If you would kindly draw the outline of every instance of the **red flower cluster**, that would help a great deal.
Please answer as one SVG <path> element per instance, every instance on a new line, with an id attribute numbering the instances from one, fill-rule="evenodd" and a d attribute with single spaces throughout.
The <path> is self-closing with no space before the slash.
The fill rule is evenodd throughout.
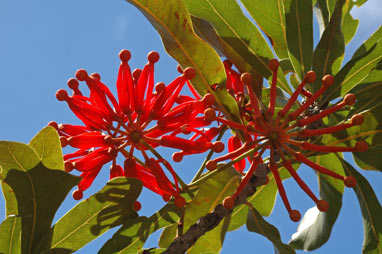
<path id="1" fill-rule="evenodd" d="M 249 94 L 249 103 L 243 106 L 242 120 L 244 124 L 230 121 L 215 114 L 215 110 L 211 108 L 205 111 L 205 116 L 208 121 L 216 121 L 243 133 L 245 141 L 243 145 L 238 137 L 232 137 L 229 141 L 230 153 L 209 161 L 206 166 L 210 171 L 216 169 L 217 163 L 231 158 L 236 162 L 235 166 L 240 171 L 244 170 L 245 162 L 243 155 L 250 155 L 251 165 L 234 194 L 224 200 L 223 205 L 227 208 L 232 208 L 237 197 L 248 182 L 256 169 L 262 161 L 261 155 L 268 149 L 270 153 L 269 167 L 274 177 L 284 204 L 292 220 L 299 221 L 301 216 L 297 210 L 292 210 L 286 195 L 278 170 L 278 160 L 282 161 L 281 165 L 286 168 L 302 189 L 313 199 L 320 211 L 326 211 L 330 205 L 324 200 L 319 200 L 299 176 L 291 165 L 293 161 L 301 162 L 321 173 L 342 180 L 346 186 L 353 187 L 357 184 L 353 176 L 342 176 L 309 160 L 304 154 L 312 155 L 318 152 L 322 153 L 339 152 L 361 152 L 367 150 L 368 144 L 363 141 L 359 141 L 352 147 L 323 146 L 311 143 L 307 141 L 314 136 L 336 132 L 363 123 L 363 115 L 354 115 L 349 122 L 326 128 L 311 129 L 310 125 L 338 110 L 355 103 L 356 99 L 354 94 L 347 94 L 342 101 L 333 106 L 315 114 L 311 115 L 305 113 L 334 81 L 332 75 L 327 75 L 322 78 L 322 87 L 312 95 L 303 89 L 306 83 L 313 83 L 317 77 L 313 71 L 308 72 L 304 79 L 291 96 L 289 100 L 283 108 L 275 114 L 277 73 L 279 62 L 274 59 L 269 62 L 269 68 L 273 71 L 273 76 L 270 91 L 270 100 L 267 108 L 265 107 L 254 92 L 251 84 L 253 79 L 249 73 L 242 74 L 240 78 L 241 84 L 244 84 Z M 306 96 L 306 101 L 295 110 L 291 111 L 291 107 L 297 100 L 299 94 Z M 236 84 L 231 87 L 241 87 L 235 73 L 234 78 Z M 236 94 L 236 99 L 241 97 Z"/>
<path id="2" fill-rule="evenodd" d="M 198 131 L 194 128 L 208 125 L 204 118 L 196 116 L 214 103 L 213 95 L 207 95 L 201 98 L 192 90 L 197 99 L 185 96 L 180 96 L 180 92 L 186 83 L 196 75 L 193 68 L 179 69 L 183 74 L 167 85 L 158 82 L 154 87 L 154 65 L 159 59 L 159 55 L 156 51 L 148 53 L 148 62 L 142 70 L 138 69 L 131 72 L 128 62 L 131 56 L 129 50 L 122 50 L 119 55 L 121 62 L 117 82 L 118 101 L 105 84 L 101 82 L 100 75 L 96 73 L 90 75 L 83 69 L 76 71 L 76 79 L 70 79 L 67 86 L 74 91 L 71 97 L 63 88 L 57 91 L 56 96 L 59 101 L 66 101 L 73 113 L 83 122 L 85 126 L 49 123 L 59 131 L 62 146 L 68 145 L 79 150 L 64 156 L 66 171 L 77 170 L 81 172 L 82 179 L 77 190 L 73 192 L 73 197 L 78 200 L 83 197 L 83 193 L 92 183 L 105 163 L 112 162 L 110 169 L 110 178 L 121 176 L 133 177 L 141 180 L 144 186 L 159 194 L 167 201 L 173 196 L 177 206 L 181 207 L 186 203 L 180 195 L 179 179 L 170 164 L 159 155 L 155 148 L 160 145 L 170 147 L 183 149 L 185 153 L 195 153 L 204 151 L 220 145 L 212 144 L 208 135 L 198 132 L 204 137 L 194 140 L 184 140 L 174 136 L 180 132 Z M 90 91 L 89 97 L 83 95 L 79 87 L 79 81 L 85 81 Z M 116 159 L 120 152 L 125 158 L 124 168 L 117 164 Z M 168 169 L 174 180 L 173 184 L 164 173 L 162 166 Z M 144 162 L 134 156 L 134 150 L 139 150 L 143 156 Z M 152 152 L 156 159 L 149 156 L 146 151 Z"/>

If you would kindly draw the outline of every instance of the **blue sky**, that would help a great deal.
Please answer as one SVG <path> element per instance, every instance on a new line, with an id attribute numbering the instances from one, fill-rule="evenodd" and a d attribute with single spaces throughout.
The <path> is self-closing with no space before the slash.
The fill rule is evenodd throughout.
<path id="1" fill-rule="evenodd" d="M 61 88 L 66 88 L 66 81 L 73 76 L 76 70 L 80 68 L 100 73 L 104 82 L 114 91 L 119 63 L 118 52 L 125 48 L 132 52 L 132 58 L 129 63 L 134 68 L 141 68 L 147 61 L 146 55 L 151 50 L 159 51 L 161 58 L 156 67 L 156 81 L 169 82 L 179 75 L 176 70 L 177 63 L 164 51 L 160 38 L 152 26 L 136 8 L 122 0 L 114 1 L 86 0 L 51 1 L 45 0 L 30 1 L 22 0 L 16 1 L 0 0 L 0 140 L 27 142 L 51 120 L 61 123 L 80 123 L 70 111 L 65 103 L 58 102 L 55 97 L 55 92 Z M 329 242 L 323 247 L 311 253 L 361 253 L 363 235 L 362 220 L 357 200 L 353 191 L 348 189 L 344 193 L 343 207 Z M 353 10 L 351 14 L 360 19 L 360 27 L 354 40 L 347 46 L 346 58 L 350 57 L 352 53 L 382 22 L 381 16 L 382 4 L 381 0 L 369 0 L 363 7 Z M 222 252 L 223 254 L 252 250 L 259 253 L 273 253 L 273 245 L 261 236 L 247 232 L 244 227 L 237 231 L 228 233 Z M 278 196 L 273 214 L 267 220 L 279 228 L 283 241 L 288 242 L 292 233 L 296 232 L 297 224 L 289 220 L 286 211 Z M 312 201 L 291 181 L 286 180 L 286 187 L 291 201 L 302 213 L 314 205 Z M 143 203 L 142 215 L 149 215 L 161 207 L 163 203 L 160 198 L 145 191 L 139 199 Z M 112 234 L 112 230 L 76 253 L 95 253 Z M 381 175 L 374 172 L 362 172 L 370 180 L 380 200 L 382 196 Z M 92 187 L 84 194 L 88 196 L 100 189 L 108 177 L 108 170 L 105 168 Z M 313 189 L 318 189 L 313 171 L 307 168 L 298 171 Z M 191 172 L 201 164 L 194 162 L 201 157 L 185 160 L 181 170 Z M 56 216 L 61 216 L 76 203 L 69 195 Z M 157 233 L 147 242 L 146 247 L 156 246 Z M 0 219 L 4 218 L 4 201 L 0 197 Z M 185 175 L 186 179 L 190 179 L 193 175 L 183 172 L 178 172 Z"/>

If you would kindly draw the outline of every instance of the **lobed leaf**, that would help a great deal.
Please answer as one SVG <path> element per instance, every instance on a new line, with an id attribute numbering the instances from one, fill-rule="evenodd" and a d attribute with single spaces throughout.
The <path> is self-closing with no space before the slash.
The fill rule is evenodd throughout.
<path id="1" fill-rule="evenodd" d="M 50 227 L 56 212 L 58 208 L 65 198 L 70 189 L 79 182 L 78 178 L 67 173 L 61 169 L 49 168 L 44 165 L 40 160 L 36 152 L 29 146 L 25 144 L 14 142 L 0 141 L 0 154 L 2 154 L 0 160 L 2 185 L 6 206 L 7 217 L 12 216 L 17 216 L 21 218 L 22 232 L 21 237 L 22 253 L 31 253 L 36 247 L 42 236 Z M 59 165 L 62 158 L 57 161 L 51 159 L 47 165 Z M 51 152 L 57 154 L 61 148 L 55 146 Z"/>
<path id="2" fill-rule="evenodd" d="M 39 158 L 46 167 L 51 168 L 64 170 L 64 166 L 63 157 L 60 140 L 57 131 L 52 127 L 49 126 L 44 128 L 30 141 L 29 146 L 36 151 Z"/>
<path id="3" fill-rule="evenodd" d="M 142 181 L 132 178 L 118 177 L 107 182 L 106 186 L 101 190 L 87 199 L 82 201 L 73 208 L 60 219 L 43 237 L 37 249 L 36 253 L 71 253 L 79 249 L 111 228 L 120 225 L 127 220 L 133 219 L 137 217 L 137 213 L 133 209 L 133 204 L 141 192 L 142 186 Z"/>
<path id="4" fill-rule="evenodd" d="M 342 159 L 340 159 L 347 174 L 355 177 L 357 181 L 357 185 L 354 189 L 359 202 L 362 214 L 363 219 L 364 231 L 364 240 L 363 244 L 362 253 L 382 253 L 382 220 L 381 216 L 382 212 L 382 208 L 380 203 L 373 189 L 365 178 L 352 167 L 349 163 Z"/>

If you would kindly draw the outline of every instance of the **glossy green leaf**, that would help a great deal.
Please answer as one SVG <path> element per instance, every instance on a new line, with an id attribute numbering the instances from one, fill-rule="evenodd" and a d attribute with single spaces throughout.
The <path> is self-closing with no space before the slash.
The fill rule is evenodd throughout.
<path id="1" fill-rule="evenodd" d="M 214 27 L 218 36 L 228 44 L 234 51 L 232 62 L 237 66 L 240 71 L 245 70 L 246 66 L 241 66 L 242 61 L 235 61 L 237 56 L 238 55 L 254 68 L 258 73 L 267 78 L 271 77 L 271 72 L 268 66 L 268 61 L 274 57 L 272 52 L 261 33 L 256 27 L 243 13 L 239 5 L 233 0 L 210 0 L 206 1 L 202 0 L 186 0 L 187 6 L 191 14 L 192 15 L 207 21 Z M 291 90 L 281 69 L 278 74 L 278 86 L 289 93 Z M 224 53 L 230 60 L 231 58 L 230 51 L 225 51 Z"/>
<path id="2" fill-rule="evenodd" d="M 357 181 L 357 185 L 354 189 L 360 205 L 363 219 L 364 231 L 364 237 L 362 253 L 372 254 L 382 253 L 382 218 L 381 216 L 382 212 L 382 208 L 380 203 L 373 189 L 365 178 L 352 167 L 349 163 L 344 160 L 341 160 L 344 168 L 347 174 L 355 177 Z"/>
<path id="3" fill-rule="evenodd" d="M 360 83 L 366 78 L 367 78 L 371 71 L 377 68 L 381 70 L 382 62 L 382 26 L 380 26 L 376 32 L 357 49 L 352 58 L 335 76 L 335 82 L 328 90 L 324 95 L 324 97 L 330 100 L 336 98 L 345 94 L 354 87 Z M 380 78 L 382 78 L 382 74 L 380 74 Z"/>
<path id="4" fill-rule="evenodd" d="M 63 156 L 61 146 L 60 140 L 57 131 L 52 127 L 48 126 L 43 129 L 30 141 L 29 146 L 35 150 L 39 158 L 45 166 L 49 168 L 60 169 L 64 170 Z"/>
<path id="5" fill-rule="evenodd" d="M 175 224 L 172 224 L 172 225 L 165 227 L 162 232 L 159 239 L 158 244 L 159 247 L 166 248 L 173 242 L 175 235 L 176 237 L 177 227 L 179 225 Z"/>
<path id="6" fill-rule="evenodd" d="M 166 1 L 146 0 L 125 0 L 136 7 L 144 14 L 159 33 L 166 49 L 169 54 L 178 61 L 183 68 L 191 66 L 196 70 L 196 76 L 192 79 L 192 83 L 201 95 L 208 93 L 215 93 L 216 97 L 216 103 L 227 117 L 233 119 L 238 119 L 238 109 L 234 100 L 225 89 L 219 89 L 215 92 L 212 90 L 211 85 L 218 84 L 224 87 L 224 83 L 226 79 L 224 67 L 218 55 L 208 43 L 204 42 L 195 34 L 189 12 L 183 0 L 170 0 Z"/>
<path id="7" fill-rule="evenodd" d="M 164 250 L 165 252 L 165 249 L 159 248 L 150 248 L 148 249 L 144 249 L 140 252 L 138 253 L 141 254 L 159 254 L 163 252 Z"/>
<path id="8" fill-rule="evenodd" d="M 257 1 L 245 0 L 241 0 L 244 6 L 268 38 L 279 59 L 289 58 L 288 52 L 288 48 L 286 34 L 286 26 L 284 8 L 284 2 L 280 0 L 263 0 Z"/>
<path id="9" fill-rule="evenodd" d="M 16 216 L 6 218 L 1 224 L 0 227 L 0 253 L 5 254 L 21 254 L 21 232 L 22 228 L 21 223 L 21 218 Z"/>
<path id="10" fill-rule="evenodd" d="M 78 177 L 73 176 L 60 169 L 48 168 L 41 162 L 36 152 L 29 146 L 25 144 L 14 142 L 0 141 L 0 163 L 1 169 L 0 176 L 2 180 L 3 192 L 5 198 L 7 211 L 7 216 L 12 216 L 16 215 L 22 218 L 22 236 L 21 240 L 22 246 L 22 253 L 28 253 L 35 248 L 42 236 L 50 227 L 56 211 L 72 187 L 78 183 Z M 52 160 L 50 165 L 58 165 L 59 163 Z M 57 153 L 57 151 L 52 150 L 52 153 Z"/>
<path id="11" fill-rule="evenodd" d="M 171 201 L 158 211 L 148 218 L 144 216 L 135 219 L 123 224 L 123 226 L 115 233 L 111 239 L 106 242 L 99 252 L 99 254 L 120 253 L 135 253 L 142 248 L 147 239 L 151 234 L 159 229 L 173 224 L 177 222 L 180 216 L 180 209 L 175 206 L 172 201 Z M 183 194 L 186 200 L 192 199 L 187 194 Z"/>
<path id="12" fill-rule="evenodd" d="M 256 209 L 250 209 L 249 212 L 247 220 L 247 228 L 250 232 L 254 232 L 262 235 L 272 242 L 275 248 L 275 252 L 278 253 L 288 254 L 291 253 L 295 253 L 295 252 L 292 247 L 288 245 L 283 243 L 281 240 L 280 234 L 276 227 L 269 223 L 265 220 L 263 218 L 260 214 Z"/>
<path id="13" fill-rule="evenodd" d="M 382 124 L 381 126 L 382 105 L 377 107 L 364 113 L 363 112 L 364 119 L 364 123 L 360 126 L 356 126 L 351 128 L 347 131 L 349 140 L 354 139 L 350 142 L 351 146 L 355 144 L 355 140 L 365 140 L 369 145 L 369 149 L 365 152 L 357 153 L 353 153 L 354 158 L 357 165 L 363 169 L 367 169 L 376 170 L 382 171 L 382 161 L 380 157 L 382 150 Z"/>
<path id="14" fill-rule="evenodd" d="M 302 220 L 299 225 L 297 232 L 292 235 L 292 239 L 289 243 L 293 248 L 308 251 L 314 250 L 318 248 L 328 241 L 333 227 L 339 214 L 342 204 L 342 196 L 344 189 L 344 185 L 342 181 L 333 178 L 322 174 L 318 174 L 318 179 L 320 194 L 320 199 L 326 200 L 329 204 L 329 210 L 326 212 L 320 212 L 316 206 L 309 209 L 304 215 Z M 311 160 L 341 175 L 344 175 L 344 171 L 341 163 L 334 154 L 329 154 L 325 155 L 317 156 L 315 158 L 311 158 Z"/>
<path id="15" fill-rule="evenodd" d="M 249 72 L 253 76 L 254 80 L 254 90 L 260 97 L 262 90 L 263 77 L 247 62 L 247 60 L 243 56 L 236 52 L 235 48 L 218 35 L 216 31 L 212 25 L 208 22 L 202 19 L 192 15 L 192 20 L 194 28 L 197 34 L 215 48 L 216 51 L 222 56 L 226 56 L 236 67 L 240 73 Z"/>
<path id="16" fill-rule="evenodd" d="M 106 186 L 101 190 L 87 199 L 82 201 L 67 213 L 45 234 L 38 247 L 37 253 L 71 253 L 79 249 L 111 228 L 120 225 L 127 220 L 133 219 L 137 217 L 137 213 L 133 209 L 133 204 L 141 192 L 142 186 L 142 182 L 136 179 L 121 177 L 117 177 L 107 182 Z"/>
<path id="17" fill-rule="evenodd" d="M 295 71 L 295 72 L 302 81 L 307 71 L 311 69 L 313 50 L 313 12 L 312 1 L 287 0 L 283 2 L 285 6 L 286 36 L 289 50 L 289 58 L 290 58 Z"/>
<path id="18" fill-rule="evenodd" d="M 133 219 L 129 220 L 114 234 L 112 238 L 107 241 L 103 246 L 98 253 L 100 254 L 123 253 L 138 253 L 142 248 L 150 233 L 147 229 L 151 226 L 150 225 L 148 218 L 143 216 L 144 217 L 140 217 Z"/>
<path id="19" fill-rule="evenodd" d="M 345 3 L 345 0 L 338 0 L 333 14 L 331 17 L 329 24 L 324 31 L 322 36 L 315 50 L 314 51 L 312 63 L 312 69 L 316 72 L 317 76 L 317 81 L 311 86 L 311 90 L 314 91 L 318 90 L 321 86 L 321 79 L 324 75 L 329 74 L 334 75 L 337 73 L 341 66 L 344 55 L 344 51 L 345 47 L 344 37 L 341 30 L 342 14 L 342 9 Z"/>

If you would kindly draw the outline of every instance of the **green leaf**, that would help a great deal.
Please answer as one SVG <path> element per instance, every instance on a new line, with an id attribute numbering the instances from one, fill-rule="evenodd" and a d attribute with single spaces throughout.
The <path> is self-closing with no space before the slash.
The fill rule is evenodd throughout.
<path id="1" fill-rule="evenodd" d="M 352 145 L 356 144 L 354 139 L 361 140 L 359 139 L 365 140 L 369 145 L 369 149 L 365 152 L 357 153 L 353 153 L 353 156 L 357 165 L 363 169 L 367 169 L 376 170 L 382 171 L 382 162 L 380 157 L 382 150 L 382 128 L 381 124 L 382 106 L 377 107 L 364 113 L 363 112 L 364 119 L 364 123 L 360 126 L 355 126 L 347 130 L 348 134 L 348 139 L 353 141 L 349 142 Z"/>
<path id="2" fill-rule="evenodd" d="M 351 59 L 335 76 L 335 80 L 333 85 L 328 89 L 324 95 L 324 98 L 328 98 L 329 101 L 340 96 L 342 96 L 365 79 L 375 68 L 381 69 L 382 63 L 382 26 L 380 26 L 374 34 L 360 46 L 354 54 Z M 382 79 L 382 74 L 379 74 L 380 82 Z"/>
<path id="3" fill-rule="evenodd" d="M 316 4 L 314 6 L 313 10 L 317 18 L 318 24 L 319 25 L 320 37 L 321 37 L 325 29 L 329 22 L 329 12 L 326 0 L 317 0 Z"/>
<path id="4" fill-rule="evenodd" d="M 140 252 L 138 253 L 141 254 L 147 254 L 145 253 L 153 254 L 157 254 L 164 253 L 162 252 L 166 250 L 165 249 L 159 248 L 152 248 L 148 249 L 144 249 Z M 131 254 L 133 254 L 132 252 Z"/>
<path id="5" fill-rule="evenodd" d="M 327 212 L 320 212 L 315 205 L 305 213 L 296 233 L 292 234 L 292 238 L 289 243 L 293 248 L 308 251 L 314 250 L 318 248 L 328 241 L 333 227 L 339 214 L 342 204 L 342 195 L 344 190 L 344 186 L 343 182 L 326 175 L 318 174 L 319 187 L 320 191 L 320 199 L 326 200 L 329 204 L 329 208 Z M 341 175 L 344 175 L 344 171 L 341 163 L 337 157 L 333 154 L 329 154 L 318 156 L 311 160 Z"/>
<path id="6" fill-rule="evenodd" d="M 173 224 L 166 227 L 165 227 L 160 236 L 158 244 L 159 247 L 166 248 L 174 241 L 174 237 L 176 236 L 177 228 L 177 224 Z"/>
<path id="7" fill-rule="evenodd" d="M 344 55 L 345 44 L 343 35 L 341 29 L 342 13 L 342 9 L 346 0 L 338 0 L 333 14 L 331 17 L 329 24 L 324 31 L 322 36 L 314 52 L 313 56 L 312 69 L 316 72 L 317 76 L 317 81 L 312 85 L 311 90 L 316 92 L 321 86 L 321 79 L 324 75 L 329 74 L 334 75 L 337 73 L 341 66 Z"/>
<path id="8" fill-rule="evenodd" d="M 132 178 L 118 177 L 107 182 L 106 186 L 96 194 L 78 204 L 62 217 L 44 236 L 39 245 L 36 253 L 71 253 L 79 249 L 111 228 L 120 225 L 127 220 L 133 219 L 137 217 L 137 213 L 133 209 L 133 204 L 141 192 L 142 186 L 142 181 Z"/>
<path id="9" fill-rule="evenodd" d="M 264 220 L 262 216 L 260 214 L 256 209 L 251 208 L 248 215 L 247 220 L 247 228 L 250 232 L 254 232 L 260 234 L 264 236 L 273 243 L 274 247 L 275 247 L 276 253 L 281 253 L 286 254 L 291 253 L 295 253 L 295 252 L 292 247 L 288 245 L 283 243 L 281 240 L 280 234 L 276 227 Z"/>
<path id="10" fill-rule="evenodd" d="M 382 253 L 382 218 L 381 216 L 382 212 L 382 208 L 380 203 L 373 189 L 365 178 L 359 173 L 346 161 L 341 159 L 344 168 L 347 174 L 355 177 L 357 181 L 357 185 L 354 189 L 359 202 L 363 218 L 364 230 L 363 253 Z"/>
<path id="11" fill-rule="evenodd" d="M 60 140 L 57 131 L 52 127 L 48 126 L 43 129 L 30 141 L 29 146 L 35 150 L 39 158 L 46 167 L 51 168 L 64 170 L 63 156 L 61 146 Z"/>
<path id="12" fill-rule="evenodd" d="M 254 90 L 256 94 L 261 95 L 262 90 L 263 77 L 248 63 L 246 59 L 242 56 L 228 43 L 219 36 L 213 26 L 208 22 L 202 19 L 192 15 L 192 20 L 194 28 L 197 34 L 204 40 L 214 47 L 217 52 L 219 52 L 219 55 L 224 56 L 224 55 L 236 66 L 240 73 L 249 72 L 253 77 L 255 86 Z"/>
<path id="13" fill-rule="evenodd" d="M 1 141 L 0 144 L 0 164 L 1 168 L 0 177 L 2 179 L 3 193 L 5 198 L 7 210 L 7 216 L 16 215 L 22 218 L 22 236 L 21 240 L 22 246 L 22 253 L 29 253 L 34 249 L 42 236 L 50 227 L 56 211 L 72 187 L 78 183 L 79 179 L 61 170 L 52 169 L 48 168 L 40 161 L 38 156 L 34 150 L 25 144 L 14 142 Z M 51 165 L 57 165 L 53 160 Z M 58 151 L 51 151 L 54 153 Z"/>
<path id="14" fill-rule="evenodd" d="M 115 233 L 111 239 L 106 242 L 99 252 L 99 254 L 118 253 L 135 253 L 142 248 L 147 239 L 151 234 L 159 229 L 173 224 L 177 222 L 180 216 L 180 209 L 175 206 L 172 201 L 167 204 L 157 212 L 148 218 L 144 216 L 135 219 L 123 224 L 123 226 Z M 187 201 L 191 198 L 184 194 Z"/>
<path id="15" fill-rule="evenodd" d="M 274 49 L 277 54 L 279 59 L 289 58 L 286 34 L 286 25 L 285 20 L 284 5 L 283 1 L 279 0 L 263 0 L 257 1 L 245 0 L 241 0 L 246 9 L 269 39 Z"/>
<path id="16" fill-rule="evenodd" d="M 271 77 L 271 72 L 268 67 L 268 63 L 270 59 L 274 58 L 273 54 L 266 41 L 260 32 L 253 23 L 249 21 L 247 17 L 243 14 L 239 5 L 233 0 L 210 0 L 206 1 L 202 0 L 185 0 L 191 14 L 192 15 L 209 22 L 214 28 L 218 36 L 228 44 L 232 50 L 223 52 L 237 67 L 241 71 L 246 71 L 247 65 L 239 65 L 244 62 L 242 60 L 236 61 L 238 55 L 261 75 L 267 78 Z M 281 69 L 278 74 L 278 86 L 284 90 L 290 93 L 291 90 Z"/>
<path id="17" fill-rule="evenodd" d="M 223 87 L 226 77 L 224 67 L 217 53 L 205 42 L 196 35 L 193 29 L 191 18 L 184 1 L 180 0 L 157 1 L 155 0 L 125 0 L 132 4 L 142 12 L 159 33 L 166 49 L 169 54 L 178 61 L 183 68 L 191 66 L 196 70 L 196 76 L 192 79 L 192 83 L 201 95 L 208 93 L 216 94 L 216 103 L 227 117 L 231 119 L 239 119 L 239 113 L 235 101 L 225 89 L 218 89 L 215 93 L 210 86 L 217 83 Z"/>
<path id="18" fill-rule="evenodd" d="M 301 81 L 307 72 L 311 69 L 313 50 L 313 20 L 312 1 L 284 0 L 285 8 L 286 35 L 289 51 L 289 58 L 290 58 L 296 74 L 297 74 Z"/>
<path id="19" fill-rule="evenodd" d="M 21 224 L 21 218 L 16 216 L 11 216 L 13 217 L 9 217 L 2 222 L 0 226 L 0 253 L 5 254 L 21 254 L 21 231 L 22 227 Z"/>

